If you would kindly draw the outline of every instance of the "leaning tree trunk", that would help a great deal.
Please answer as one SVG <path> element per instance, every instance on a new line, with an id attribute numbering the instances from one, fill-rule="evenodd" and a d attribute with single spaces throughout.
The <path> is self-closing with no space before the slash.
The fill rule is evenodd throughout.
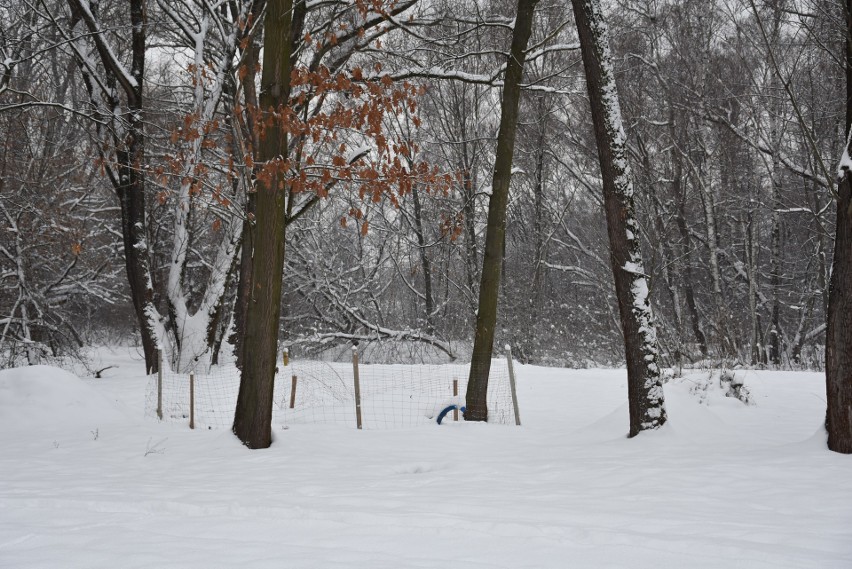
<path id="1" fill-rule="evenodd" d="M 666 420 L 663 392 L 657 360 L 656 333 L 649 304 L 647 280 L 643 268 L 639 242 L 639 227 L 635 220 L 632 179 L 625 151 L 626 136 L 623 129 L 606 26 L 598 0 L 571 0 L 579 35 L 601 170 L 605 209 L 610 243 L 610 253 L 626 353 L 630 423 L 629 436 L 635 436 L 641 431 L 661 427 Z"/>
<path id="2" fill-rule="evenodd" d="M 259 176 L 255 200 L 256 210 L 252 236 L 244 246 L 251 245 L 253 250 L 243 249 L 243 255 L 251 255 L 251 289 L 246 299 L 244 327 L 242 345 L 242 366 L 240 386 L 233 428 L 235 434 L 248 448 L 266 448 L 270 446 L 274 380 L 277 358 L 277 344 L 281 305 L 282 274 L 284 262 L 286 185 L 282 182 L 287 173 L 283 169 L 287 153 L 287 134 L 281 127 L 282 121 L 274 115 L 286 110 L 290 92 L 292 0 L 270 0 L 264 23 L 264 57 L 259 105 L 262 116 L 274 126 L 268 128 L 259 142 L 257 162 L 263 165 L 265 175 Z"/>
<path id="3" fill-rule="evenodd" d="M 846 77 L 847 81 L 846 126 L 847 139 L 838 174 L 839 178 L 835 246 L 829 292 L 826 339 L 826 365 L 827 405 L 826 426 L 828 433 L 828 446 L 829 450 L 852 455 L 852 157 L 852 57 L 852 0 L 845 0 L 845 14 L 847 27 L 846 42 Z"/>
<path id="4" fill-rule="evenodd" d="M 474 344 L 466 400 L 465 420 L 487 421 L 487 390 L 495 331 L 505 232 L 505 223 L 520 96 L 520 89 L 527 46 L 531 33 L 534 10 L 538 0 L 518 0 L 517 14 L 505 76 L 491 197 L 489 203 L 484 257 L 480 285 Z"/>

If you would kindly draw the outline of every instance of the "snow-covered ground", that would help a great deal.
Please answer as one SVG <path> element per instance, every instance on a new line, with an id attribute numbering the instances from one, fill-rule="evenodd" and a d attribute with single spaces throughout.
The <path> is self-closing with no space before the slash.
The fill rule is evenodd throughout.
<path id="1" fill-rule="evenodd" d="M 146 382 L 140 363 L 124 353 L 102 353 L 105 365 L 118 364 L 101 379 L 81 379 L 50 367 L 0 371 L 0 568 L 311 568 L 382 569 L 455 567 L 500 568 L 852 568 L 852 457 L 827 452 L 824 442 L 824 378 L 818 373 L 745 372 L 745 382 L 757 404 L 749 407 L 710 388 L 702 404 L 692 390 L 700 376 L 670 382 L 665 388 L 670 425 L 628 441 L 625 372 L 621 370 L 570 370 L 518 366 L 522 428 L 462 423 L 397 430 L 362 431 L 334 425 L 298 425 L 277 432 L 272 449 L 248 451 L 227 431 L 196 430 L 143 418 Z"/>

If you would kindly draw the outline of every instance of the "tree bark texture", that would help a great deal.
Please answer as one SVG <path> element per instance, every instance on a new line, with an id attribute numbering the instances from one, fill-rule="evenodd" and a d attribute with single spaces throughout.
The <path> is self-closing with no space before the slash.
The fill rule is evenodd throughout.
<path id="1" fill-rule="evenodd" d="M 852 0 L 847 0 L 845 4 L 845 14 L 847 26 L 846 47 L 847 92 L 846 123 L 847 140 L 839 171 L 839 177 L 835 245 L 829 292 L 826 338 L 826 377 L 827 405 L 826 426 L 828 433 L 828 448 L 833 451 L 852 455 L 852 170 L 850 129 L 852 119 Z"/>
<path id="2" fill-rule="evenodd" d="M 538 0 L 518 0 L 518 5 L 510 52 L 505 75 L 494 172 L 487 221 L 484 257 L 480 285 L 474 344 L 466 400 L 465 420 L 487 421 L 487 391 L 496 325 L 505 233 L 505 223 L 518 114 L 522 77 L 527 45 L 531 34 L 534 10 Z"/>
<path id="3" fill-rule="evenodd" d="M 232 344 L 236 367 L 242 371 L 243 353 L 243 333 L 248 303 L 251 294 L 252 258 L 254 247 L 253 239 L 254 221 L 256 214 L 256 186 L 248 189 L 246 197 L 245 214 L 248 221 L 243 224 L 241 243 L 241 253 L 239 261 L 236 299 L 234 305 L 234 332 L 229 339 Z M 246 52 L 245 61 L 246 76 L 241 81 L 246 108 L 259 108 L 256 80 L 261 47 L 258 37 L 254 35 Z M 252 147 L 248 150 L 252 155 L 256 152 L 260 144 L 258 136 L 259 127 L 255 121 L 253 113 L 246 113 L 245 120 L 241 121 L 242 137 Z M 256 177 L 260 165 L 256 163 L 252 168 L 252 179 Z"/>
<path id="4" fill-rule="evenodd" d="M 247 300 L 243 334 L 241 379 L 233 429 L 236 436 L 249 448 L 267 448 L 271 443 L 271 428 L 274 379 L 276 370 L 285 238 L 286 196 L 285 172 L 277 166 L 273 175 L 261 177 L 257 184 L 255 221 L 250 241 L 254 251 L 243 251 L 251 257 L 251 290 Z M 261 113 L 273 126 L 267 129 L 258 146 L 258 162 L 269 165 L 273 160 L 286 158 L 288 151 L 287 135 L 281 127 L 280 119 L 273 116 L 286 108 L 290 93 L 292 0 L 272 0 L 268 5 L 264 25 L 264 57 L 259 104 Z"/>
<path id="5" fill-rule="evenodd" d="M 827 323 L 826 344 L 827 416 L 828 448 L 839 453 L 852 454 L 852 171 L 846 169 L 839 185 L 834 258 L 829 291 L 829 305 Z"/>
<path id="6" fill-rule="evenodd" d="M 666 422 L 666 413 L 658 363 L 656 332 L 649 304 L 647 280 L 643 269 L 639 240 L 639 228 L 635 218 L 631 173 L 626 157 L 625 145 L 626 137 L 622 125 L 606 25 L 597 0 L 571 0 L 580 40 L 602 177 L 604 204 L 610 242 L 610 253 L 625 349 L 628 377 L 628 394 L 630 421 L 629 436 L 635 436 L 641 431 L 660 427 Z"/>

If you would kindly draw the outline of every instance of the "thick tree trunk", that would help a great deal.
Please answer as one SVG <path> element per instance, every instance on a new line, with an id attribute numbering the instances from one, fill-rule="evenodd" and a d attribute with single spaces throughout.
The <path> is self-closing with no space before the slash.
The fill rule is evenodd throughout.
<path id="1" fill-rule="evenodd" d="M 252 272 L 254 249 L 256 202 L 256 195 L 254 191 L 250 191 L 246 197 L 245 211 L 247 218 L 243 225 L 241 243 L 241 252 L 238 271 L 237 293 L 234 308 L 234 332 L 230 339 L 233 345 L 235 364 L 238 369 L 242 370 L 245 358 L 244 347 L 244 335 L 246 316 L 252 289 Z"/>
<path id="2" fill-rule="evenodd" d="M 625 151 L 626 136 L 623 129 L 606 27 L 598 0 L 571 0 L 580 40 L 603 183 L 604 204 L 610 241 L 610 252 L 625 348 L 628 377 L 628 397 L 630 416 L 629 436 L 635 436 L 641 431 L 661 427 L 666 421 L 663 391 L 657 361 L 656 332 L 649 305 L 647 281 L 643 269 L 639 243 L 639 227 L 635 220 L 631 174 Z"/>
<path id="3" fill-rule="evenodd" d="M 242 373 L 233 429 L 236 436 L 249 448 L 265 448 L 271 445 L 271 427 L 274 379 L 277 360 L 278 334 L 281 306 L 282 273 L 284 264 L 286 185 L 282 162 L 288 153 L 287 135 L 280 126 L 281 122 L 272 115 L 286 108 L 290 93 L 292 0 L 272 0 L 268 5 L 264 25 L 264 55 L 260 99 L 260 112 L 275 126 L 268 128 L 259 142 L 258 153 L 259 163 L 266 165 L 268 175 L 262 176 L 257 186 L 255 223 L 252 232 L 253 251 L 244 251 L 254 259 L 251 265 L 251 289 L 246 307 L 244 327 Z"/>
<path id="4" fill-rule="evenodd" d="M 246 313 L 251 292 L 252 264 L 254 249 L 254 221 L 256 213 L 256 187 L 248 187 L 246 196 L 245 211 L 246 221 L 242 227 L 241 248 L 239 262 L 236 298 L 234 303 L 233 326 L 234 332 L 229 339 L 232 344 L 236 367 L 241 370 L 244 359 L 243 345 Z M 261 46 L 257 35 L 254 35 L 246 53 L 244 65 L 246 72 L 241 82 L 246 109 L 259 109 L 259 104 L 256 83 Z M 255 121 L 255 114 L 250 112 L 245 114 L 245 120 L 240 123 L 242 138 L 251 147 L 243 152 L 254 155 L 260 144 L 258 137 L 259 128 Z M 256 164 L 252 168 L 252 180 L 256 177 L 260 165 Z"/>
<path id="5" fill-rule="evenodd" d="M 494 340 L 505 236 L 505 220 L 511 173 L 522 78 L 527 45 L 531 34 L 534 10 L 538 0 L 518 0 L 518 5 L 509 58 L 505 75 L 491 198 L 489 204 L 485 249 L 480 285 L 474 345 L 466 397 L 465 420 L 487 421 L 487 390 Z"/>
<path id="6" fill-rule="evenodd" d="M 828 433 L 828 449 L 845 454 L 852 454 L 852 157 L 852 83 L 852 0 L 845 0 L 845 14 L 847 27 L 846 44 L 846 69 L 847 85 L 846 126 L 847 140 L 840 166 L 837 211 L 835 246 L 829 292 L 826 338 L 826 365 L 827 403 L 826 426 Z"/>
<path id="7" fill-rule="evenodd" d="M 826 337 L 827 412 L 826 425 L 828 432 L 828 448 L 837 452 L 852 454 L 852 171 L 845 170 L 839 185 L 834 258 L 829 290 L 829 304 Z M 851 149 L 847 146 L 847 156 Z"/>

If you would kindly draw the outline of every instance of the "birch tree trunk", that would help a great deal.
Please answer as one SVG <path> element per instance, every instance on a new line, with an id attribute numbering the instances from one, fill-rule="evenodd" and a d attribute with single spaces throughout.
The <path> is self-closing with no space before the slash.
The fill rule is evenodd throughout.
<path id="1" fill-rule="evenodd" d="M 571 0 L 579 36 L 591 108 L 603 184 L 604 204 L 610 242 L 611 265 L 614 276 L 627 364 L 630 420 L 629 436 L 636 436 L 640 431 L 658 428 L 666 422 L 666 413 L 658 363 L 656 332 L 649 304 L 647 280 L 644 272 L 639 243 L 639 229 L 635 216 L 631 174 L 625 151 L 626 138 L 623 127 L 606 27 L 598 0 Z"/>
<path id="2" fill-rule="evenodd" d="M 487 421 L 487 391 L 493 347 L 505 238 L 505 223 L 520 96 L 520 90 L 527 45 L 531 34 L 534 10 L 538 0 L 518 0 L 518 5 L 510 52 L 505 75 L 491 198 L 489 204 L 483 266 L 481 277 L 475 335 L 466 400 L 465 420 Z"/>

